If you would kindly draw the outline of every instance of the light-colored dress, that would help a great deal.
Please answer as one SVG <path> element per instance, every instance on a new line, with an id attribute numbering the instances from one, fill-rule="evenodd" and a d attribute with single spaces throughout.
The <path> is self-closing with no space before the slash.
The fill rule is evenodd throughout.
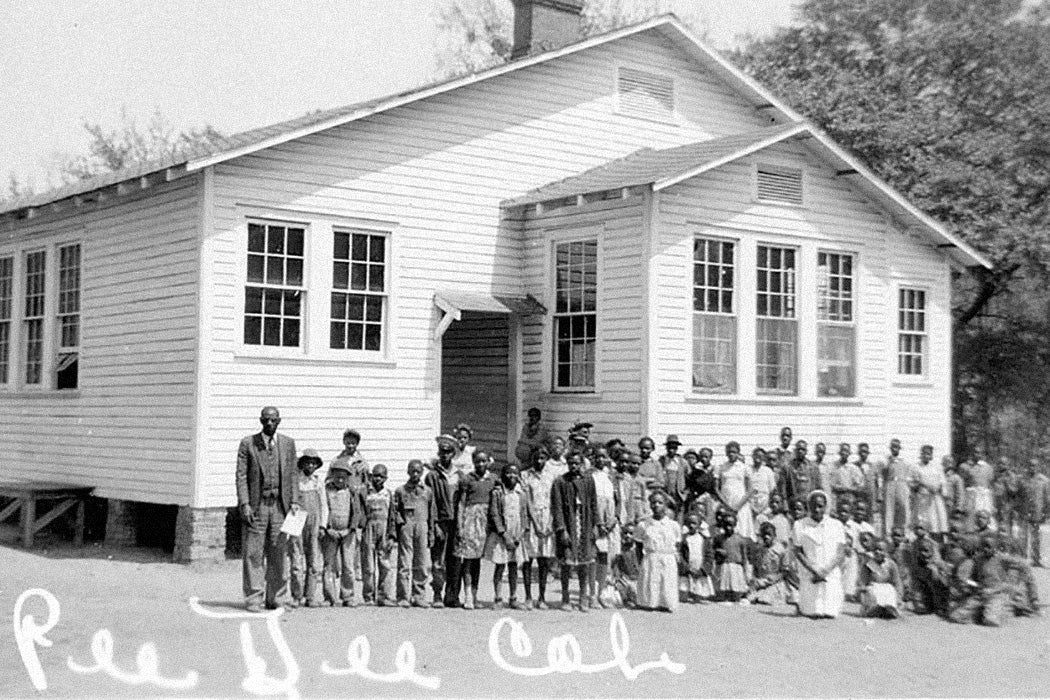
<path id="1" fill-rule="evenodd" d="M 555 543 L 551 505 L 551 489 L 556 476 L 545 468 L 540 473 L 530 470 L 523 472 L 521 476 L 524 489 L 528 497 L 533 522 L 524 537 L 524 552 L 527 559 L 555 557 Z"/>
<path id="2" fill-rule="evenodd" d="M 917 464 L 913 466 L 910 477 L 910 482 L 914 491 L 912 513 L 914 522 L 923 521 L 931 534 L 942 533 L 948 531 L 947 513 L 945 501 L 945 495 L 947 491 L 947 482 L 945 474 L 940 466 L 932 462 L 925 464 Z"/>
<path id="3" fill-rule="evenodd" d="M 685 548 L 689 554 L 686 564 L 689 594 L 705 598 L 714 598 L 715 592 L 711 578 L 704 566 L 710 539 L 702 533 L 706 528 L 706 523 L 702 523 L 703 530 L 694 534 L 685 535 Z"/>
<path id="4" fill-rule="evenodd" d="M 591 476 L 595 483 L 598 507 L 597 518 L 598 524 L 608 531 L 606 535 L 599 534 L 596 538 L 596 548 L 599 553 L 608 553 L 610 562 L 615 555 L 619 553 L 622 545 L 616 510 L 615 487 L 607 471 L 597 469 L 591 472 Z"/>
<path id="5" fill-rule="evenodd" d="M 813 568 L 821 569 L 830 565 L 836 558 L 839 547 L 847 542 L 845 528 L 841 522 L 826 515 L 819 523 L 808 516 L 794 524 L 794 539 Z M 835 568 L 827 573 L 825 581 L 814 583 L 808 570 L 800 566 L 799 571 L 800 579 L 798 601 L 799 609 L 802 614 L 810 616 L 826 616 L 835 617 L 840 613 L 844 600 L 841 568 Z"/>
<path id="6" fill-rule="evenodd" d="M 747 475 L 747 483 L 750 493 L 750 504 L 752 512 L 755 517 L 766 515 L 769 509 L 770 496 L 777 489 L 776 476 L 768 466 L 760 465 L 758 469 L 748 466 Z"/>
<path id="7" fill-rule="evenodd" d="M 990 527 L 995 527 L 994 515 L 996 511 L 994 505 L 994 498 L 991 486 L 994 479 L 994 470 L 986 461 L 980 460 L 976 464 L 968 462 L 961 466 L 966 484 L 964 509 L 967 513 L 968 519 L 967 527 L 972 530 L 975 526 L 974 517 L 977 512 L 984 510 L 988 512 L 991 517 Z"/>
<path id="8" fill-rule="evenodd" d="M 741 501 L 748 492 L 748 473 L 749 469 L 742 461 L 724 462 L 719 469 L 719 483 L 720 495 L 724 501 L 732 506 Z M 751 509 L 750 502 L 745 500 L 737 512 L 737 520 L 735 531 L 746 539 L 755 540 L 754 518 Z"/>
<path id="9" fill-rule="evenodd" d="M 463 470 L 466 474 L 473 471 L 473 456 L 476 450 L 476 446 L 468 444 L 454 456 L 451 462 L 454 468 Z"/>
<path id="10" fill-rule="evenodd" d="M 674 611 L 678 606 L 678 579 L 677 556 L 678 547 L 681 540 L 681 529 L 677 522 L 666 516 L 658 520 L 650 518 L 640 523 L 636 530 L 635 539 L 642 543 L 643 551 L 643 558 L 638 588 L 638 605 L 645 608 L 667 608 Z"/>
<path id="11" fill-rule="evenodd" d="M 485 547 L 485 558 L 495 564 L 506 564 L 510 562 L 523 563 L 525 559 L 523 540 L 525 524 L 522 520 L 523 500 L 527 497 L 519 484 L 513 490 L 497 489 L 503 501 L 503 518 L 505 526 L 505 530 L 502 536 L 494 531 L 489 532 Z M 506 545 L 507 540 L 518 543 L 512 551 Z"/>
<path id="12" fill-rule="evenodd" d="M 553 479 L 563 475 L 568 471 L 567 462 L 563 459 L 555 459 L 551 458 L 546 461 L 543 471 L 550 474 Z"/>

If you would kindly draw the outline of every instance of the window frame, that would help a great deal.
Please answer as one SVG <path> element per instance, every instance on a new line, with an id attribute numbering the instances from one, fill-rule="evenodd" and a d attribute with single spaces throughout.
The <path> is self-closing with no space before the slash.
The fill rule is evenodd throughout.
<path id="1" fill-rule="evenodd" d="M 5 302 L 0 301 L 0 324 L 6 324 L 7 333 L 0 347 L 0 366 L 4 367 L 4 373 L 0 375 L 0 388 L 4 389 L 17 384 L 19 352 L 16 342 L 18 335 L 16 329 L 19 319 L 17 304 L 18 267 L 17 260 L 19 251 L 0 252 L 0 261 L 8 261 L 10 274 L 7 280 L 8 292 Z M 4 302 L 7 306 L 6 318 L 2 312 Z"/>
<path id="2" fill-rule="evenodd" d="M 83 246 L 80 241 L 65 243 L 60 243 L 55 246 L 54 279 L 55 298 L 53 311 L 54 335 L 53 349 L 54 355 L 51 369 L 53 389 L 64 392 L 79 390 L 81 376 L 80 363 L 83 329 Z M 76 310 L 72 311 L 62 309 L 62 270 L 62 256 L 64 251 L 73 247 L 77 248 L 76 271 Z M 71 387 L 59 387 L 58 367 L 61 356 L 76 354 L 75 361 L 77 365 L 76 385 Z M 76 345 L 64 345 L 63 318 L 76 316 Z"/>
<path id="3" fill-rule="evenodd" d="M 326 322 L 330 332 L 323 338 L 326 351 L 332 354 L 345 354 L 350 357 L 381 359 L 386 356 L 390 332 L 390 306 L 392 270 L 391 252 L 392 238 L 391 231 L 357 226 L 334 225 L 332 229 L 332 245 L 328 263 L 329 270 L 332 276 L 326 301 L 328 310 Z M 332 317 L 332 296 L 337 293 L 381 298 L 380 345 L 379 350 L 370 350 L 363 348 L 331 348 L 330 325 L 337 320 Z M 351 266 L 348 272 L 348 283 L 352 279 L 353 251 L 353 238 L 354 234 L 382 238 L 384 242 L 383 277 L 383 292 L 374 292 L 369 290 L 337 289 L 335 285 L 334 268 L 337 261 L 335 257 L 334 243 L 336 236 L 342 234 L 350 234 L 347 263 Z M 343 324 L 354 322 L 349 320 L 342 320 Z M 361 321 L 366 327 L 369 322 Z M 369 267 L 374 263 L 368 261 Z"/>
<path id="4" fill-rule="evenodd" d="M 54 262 L 53 246 L 35 246 L 21 250 L 21 274 L 19 280 L 19 286 L 21 290 L 19 323 L 20 335 L 18 374 L 20 387 L 27 391 L 45 391 L 51 388 L 48 384 L 49 370 L 49 325 L 48 321 L 50 306 L 55 302 L 49 288 L 55 279 L 49 268 Z M 29 299 L 29 257 L 35 255 L 43 255 L 43 264 L 41 272 L 43 276 L 40 293 L 41 301 L 39 314 L 30 315 L 27 306 Z M 30 367 L 29 352 L 30 335 L 29 325 L 32 321 L 39 324 L 39 338 L 40 350 L 38 380 L 31 383 L 29 376 Z"/>
<path id="5" fill-rule="evenodd" d="M 235 256 L 229 259 L 235 264 L 237 292 L 234 301 L 233 354 L 235 358 L 394 367 L 397 363 L 397 320 L 398 276 L 394 266 L 398 253 L 398 222 L 352 216 L 323 209 L 236 204 L 237 224 L 229 229 L 235 241 Z M 300 226 L 305 228 L 303 284 L 305 298 L 301 305 L 303 319 L 300 331 L 302 341 L 298 347 L 248 345 L 243 342 L 244 290 L 247 283 L 247 234 L 249 222 L 264 222 Z M 335 231 L 366 231 L 385 236 L 387 260 L 385 283 L 387 299 L 380 352 L 361 350 L 329 349 L 330 335 L 331 293 L 334 289 L 333 267 Z"/>
<path id="6" fill-rule="evenodd" d="M 894 382 L 901 383 L 926 383 L 931 379 L 930 324 L 930 310 L 932 294 L 927 286 L 905 283 L 896 285 L 896 302 L 894 306 L 894 332 L 895 343 L 893 355 L 894 366 L 893 377 Z M 923 305 L 922 309 L 923 329 L 922 333 L 917 333 L 913 330 L 905 330 L 901 328 L 902 315 L 905 312 L 902 295 L 906 292 L 922 293 Z M 901 343 L 905 335 L 922 338 L 922 350 L 920 356 L 922 369 L 921 373 L 906 373 L 901 371 L 901 362 L 902 358 Z"/>
<path id="7" fill-rule="evenodd" d="M 601 279 L 604 265 L 602 238 L 603 226 L 569 228 L 547 232 L 546 305 L 550 312 L 544 326 L 544 385 L 552 395 L 600 396 L 602 389 L 601 369 L 604 286 Z M 593 384 L 588 387 L 557 387 L 557 337 L 556 333 L 558 312 L 557 307 L 557 247 L 565 243 L 596 241 L 595 318 L 594 369 Z"/>
<path id="8" fill-rule="evenodd" d="M 689 374 L 687 389 L 691 395 L 702 396 L 735 396 L 740 394 L 741 302 L 740 292 L 742 278 L 740 266 L 741 245 L 739 240 L 730 237 L 697 232 L 692 235 L 692 259 L 688 275 L 690 292 L 687 296 L 688 314 L 691 332 L 691 350 L 689 358 Z M 734 326 L 732 346 L 732 386 L 728 388 L 706 388 L 696 386 L 695 379 L 697 368 L 697 342 L 696 329 L 697 317 L 701 315 L 722 318 L 732 319 Z M 701 241 L 731 246 L 733 252 L 731 298 L 731 312 L 715 311 L 697 311 L 695 307 L 697 261 L 696 256 L 696 244 Z M 724 264 L 720 258 L 719 266 Z M 718 292 L 723 292 L 721 285 Z M 703 289 L 709 289 L 704 284 Z"/>
<path id="9" fill-rule="evenodd" d="M 803 397 L 801 376 L 802 354 L 801 329 L 803 317 L 803 311 L 799 303 L 800 299 L 804 294 L 801 283 L 806 279 L 802 275 L 803 250 L 801 245 L 769 242 L 760 239 L 755 241 L 754 287 L 750 290 L 753 301 L 754 323 L 754 390 L 757 397 Z M 761 362 L 759 326 L 763 320 L 778 322 L 792 322 L 794 326 L 793 350 L 793 388 L 789 390 L 772 389 L 761 387 L 759 379 Z M 782 251 L 791 251 L 793 255 L 793 282 L 791 295 L 791 316 L 764 314 L 759 314 L 759 294 L 774 294 L 783 299 L 788 297 L 787 293 L 760 290 L 758 280 L 761 273 L 758 263 L 758 255 L 763 247 Z M 782 275 L 785 268 L 780 268 Z"/>
<path id="10" fill-rule="evenodd" d="M 855 399 L 859 393 L 859 356 L 858 295 L 858 264 L 859 256 L 856 251 L 840 248 L 834 248 L 819 245 L 816 249 L 816 259 L 814 293 L 816 304 L 816 341 L 815 358 L 817 372 L 814 387 L 817 397 L 822 400 L 833 399 Z M 852 351 L 850 361 L 852 372 L 852 393 L 837 395 L 821 393 L 821 384 L 820 369 L 822 361 L 820 354 L 821 331 L 824 326 L 835 328 L 848 328 L 852 333 Z M 838 319 L 821 319 L 820 255 L 832 255 L 850 259 L 851 269 L 849 277 L 851 285 L 849 300 L 851 307 L 849 322 Z"/>
<path id="11" fill-rule="evenodd" d="M 295 221 L 291 218 L 249 217 L 239 231 L 241 244 L 238 250 L 241 260 L 241 282 L 237 292 L 239 297 L 238 338 L 241 347 L 255 349 L 259 355 L 300 355 L 305 353 L 307 344 L 309 289 L 310 262 L 312 258 L 309 243 L 311 228 L 306 222 Z M 246 324 L 249 314 L 247 308 L 247 293 L 249 286 L 263 290 L 263 297 L 260 303 L 262 311 L 258 314 L 262 323 L 259 332 L 260 342 L 265 340 L 265 319 L 269 317 L 265 312 L 265 291 L 270 289 L 285 291 L 300 289 L 299 310 L 299 342 L 295 345 L 268 345 L 263 342 L 257 344 L 245 342 Z M 269 227 L 285 227 L 287 237 L 287 228 L 303 228 L 303 245 L 301 285 L 288 285 L 286 280 L 281 284 L 266 283 L 266 262 L 269 258 L 266 249 Z M 260 225 L 265 227 L 263 258 L 263 283 L 252 282 L 248 278 L 249 261 L 254 252 L 248 249 L 252 225 Z M 294 256 L 283 253 L 285 261 Z M 283 313 L 278 318 L 285 319 Z"/>

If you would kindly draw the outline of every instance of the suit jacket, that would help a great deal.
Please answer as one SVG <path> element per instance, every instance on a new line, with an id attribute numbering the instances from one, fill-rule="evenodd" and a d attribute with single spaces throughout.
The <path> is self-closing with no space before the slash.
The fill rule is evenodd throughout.
<path id="1" fill-rule="evenodd" d="M 238 449 L 236 479 L 238 506 L 249 504 L 253 510 L 258 508 L 261 500 L 262 480 L 261 455 L 267 452 L 262 432 L 242 438 Z M 286 514 L 293 503 L 301 505 L 298 484 L 298 476 L 296 462 L 297 455 L 294 439 L 276 432 L 274 438 L 280 473 L 280 502 Z"/>

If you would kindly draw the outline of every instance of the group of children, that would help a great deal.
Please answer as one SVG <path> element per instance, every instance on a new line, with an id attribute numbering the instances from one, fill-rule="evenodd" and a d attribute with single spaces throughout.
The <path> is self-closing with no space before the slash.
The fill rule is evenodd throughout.
<path id="1" fill-rule="evenodd" d="M 361 435 L 347 429 L 342 452 L 321 476 L 322 460 L 310 449 L 299 458 L 301 494 L 307 518 L 302 537 L 291 537 L 292 605 L 356 605 L 354 580 L 361 578 L 362 601 L 379 605 L 476 608 L 482 558 L 493 563 L 494 608 L 545 609 L 548 578 L 561 579 L 561 608 L 584 611 L 596 606 L 675 610 L 680 601 L 798 605 L 800 589 L 825 580 L 829 571 L 813 569 L 798 539 L 803 521 L 813 525 L 813 499 L 842 523 L 843 546 L 829 557 L 844 597 L 859 602 L 864 615 L 896 617 L 908 602 L 919 612 L 936 612 L 956 621 L 1001 622 L 1007 609 L 1020 614 L 1039 614 L 1030 566 L 1010 533 L 995 533 L 976 478 L 954 500 L 948 484 L 953 473 L 983 470 L 983 461 L 931 473 L 932 447 L 923 446 L 918 465 L 905 464 L 895 439 L 886 460 L 871 465 L 866 444 L 858 446 L 859 460 L 849 461 L 850 446 L 841 444 L 837 460 L 825 464 L 823 444 L 811 462 L 803 439 L 791 446 L 791 431 L 784 428 L 778 449 L 755 448 L 747 465 L 736 442 L 725 445 L 726 460 L 716 468 L 710 448 L 678 454 L 682 442 L 670 434 L 659 457 L 653 439 L 643 437 L 632 451 L 619 440 L 592 444 L 589 422 L 576 423 L 565 440 L 541 429 L 539 410 L 532 410 L 515 453 L 522 464 L 497 465 L 491 454 L 473 445 L 469 425 L 437 438 L 437 457 L 407 463 L 407 483 L 391 491 L 384 464 L 369 465 L 357 451 Z M 580 592 L 573 603 L 569 585 L 575 576 Z"/>

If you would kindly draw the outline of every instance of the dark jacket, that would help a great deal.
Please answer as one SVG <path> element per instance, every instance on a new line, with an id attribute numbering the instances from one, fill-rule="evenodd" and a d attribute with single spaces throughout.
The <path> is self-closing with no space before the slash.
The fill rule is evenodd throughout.
<path id="1" fill-rule="evenodd" d="M 552 515 L 554 532 L 560 537 L 561 533 L 565 532 L 573 544 L 578 544 L 578 550 L 572 553 L 582 560 L 593 559 L 595 551 L 597 512 L 597 497 L 593 479 L 583 475 L 569 479 L 568 474 L 558 477 L 554 482 L 552 488 Z M 559 557 L 567 556 L 560 541 L 557 545 Z M 580 503 L 577 510 L 577 498 Z M 577 532 L 577 521 L 580 527 Z"/>
<path id="2" fill-rule="evenodd" d="M 259 507 L 262 489 L 262 459 L 266 452 L 266 448 L 262 432 L 242 438 L 238 449 L 236 473 L 236 482 L 238 506 L 249 504 L 254 511 Z M 296 447 L 293 439 L 279 433 L 274 434 L 274 449 L 277 455 L 278 467 L 280 478 L 280 502 L 286 514 L 293 503 L 301 505 L 298 483 L 298 474 L 296 464 Z"/>

